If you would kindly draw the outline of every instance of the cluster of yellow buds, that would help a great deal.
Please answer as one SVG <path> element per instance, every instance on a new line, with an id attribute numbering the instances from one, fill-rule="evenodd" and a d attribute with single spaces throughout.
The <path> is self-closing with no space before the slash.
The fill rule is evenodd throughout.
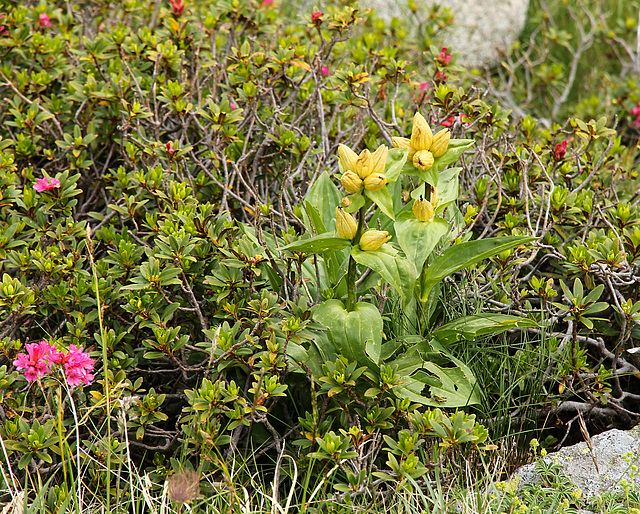
<path id="1" fill-rule="evenodd" d="M 424 117 L 420 113 L 416 113 L 414 117 L 412 129 L 411 138 L 409 139 L 402 137 L 392 137 L 393 147 L 409 149 L 409 153 L 408 158 L 412 160 L 414 167 L 421 171 L 425 171 L 431 168 L 434 163 L 434 159 L 442 156 L 447 151 L 451 135 L 449 129 L 445 128 L 433 135 L 432 131 Z"/>
<path id="2" fill-rule="evenodd" d="M 358 193 L 365 189 L 373 192 L 379 190 L 387 184 L 387 179 L 384 174 L 388 151 L 388 147 L 382 144 L 373 154 L 367 149 L 362 151 L 359 155 L 345 145 L 340 144 L 338 148 L 339 159 L 344 173 L 340 180 L 343 186 L 348 193 Z"/>

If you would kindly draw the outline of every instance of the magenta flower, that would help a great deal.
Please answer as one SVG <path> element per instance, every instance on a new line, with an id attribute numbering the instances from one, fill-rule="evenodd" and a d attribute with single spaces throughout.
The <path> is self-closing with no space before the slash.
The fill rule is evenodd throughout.
<path id="1" fill-rule="evenodd" d="M 35 186 L 34 184 L 34 189 L 39 192 L 53 189 L 58 188 L 62 185 L 59 180 L 54 178 L 44 177 L 46 178 L 37 179 Z"/>
<path id="2" fill-rule="evenodd" d="M 419 85 L 419 89 L 420 91 L 424 91 L 428 89 L 429 87 L 429 83 L 427 82 L 420 82 Z"/>
<path id="3" fill-rule="evenodd" d="M 69 385 L 76 386 L 82 383 L 89 385 L 94 379 L 93 370 L 95 362 L 83 349 L 71 344 L 67 353 L 59 352 L 52 357 L 52 361 L 62 365 Z"/>
<path id="4" fill-rule="evenodd" d="M 7 28 L 3 25 L 0 25 L 0 35 L 4 33 L 6 29 Z M 3 14 L 0 14 L 0 19 L 4 18 L 5 16 L 4 12 Z"/>
<path id="5" fill-rule="evenodd" d="M 18 370 L 25 370 L 24 374 L 27 381 L 31 382 L 35 381 L 50 372 L 52 364 L 58 353 L 55 346 L 51 345 L 45 341 L 41 341 L 37 343 L 26 344 L 27 354 L 19 354 L 17 358 L 13 363 Z"/>
<path id="6" fill-rule="evenodd" d="M 171 142 L 167 142 L 166 145 L 166 150 L 169 154 L 170 156 L 177 151 L 176 149 L 172 148 Z"/>
<path id="7" fill-rule="evenodd" d="M 555 145 L 554 151 L 554 155 L 556 160 L 562 160 L 565 156 L 567 148 L 568 142 L 569 141 L 565 140 Z"/>
<path id="8" fill-rule="evenodd" d="M 184 4 L 183 0 L 170 0 L 170 1 L 172 8 L 172 14 L 177 17 L 181 16 L 185 8 L 185 4 Z"/>
<path id="9" fill-rule="evenodd" d="M 326 66 L 322 66 L 321 68 L 321 72 L 322 76 L 328 76 L 329 74 L 329 68 Z"/>
<path id="10" fill-rule="evenodd" d="M 311 17 L 312 24 L 313 23 L 315 23 L 319 21 L 322 22 L 322 20 L 321 18 L 323 14 L 321 11 L 315 11 L 317 12 L 312 12 Z"/>
<path id="11" fill-rule="evenodd" d="M 49 17 L 46 13 L 43 13 L 39 15 L 39 23 L 41 28 L 50 28 L 51 26 L 50 18 Z"/>
<path id="12" fill-rule="evenodd" d="M 263 8 L 265 6 L 271 5 L 270 4 L 275 0 L 263 0 L 262 3 Z"/>

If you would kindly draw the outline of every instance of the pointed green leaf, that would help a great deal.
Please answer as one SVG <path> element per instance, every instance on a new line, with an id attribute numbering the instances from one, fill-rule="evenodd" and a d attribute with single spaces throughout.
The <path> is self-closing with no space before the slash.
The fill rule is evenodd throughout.
<path id="1" fill-rule="evenodd" d="M 537 323 L 531 319 L 515 316 L 499 314 L 486 313 L 482 314 L 466 316 L 460 318 L 443 326 L 432 332 L 432 336 L 444 343 L 450 343 L 461 340 L 472 340 L 481 336 L 498 334 L 514 328 L 534 328 L 539 327 Z"/>
<path id="2" fill-rule="evenodd" d="M 350 244 L 350 241 L 339 237 L 336 232 L 328 232 L 305 239 L 295 241 L 281 248 L 281 250 L 287 250 L 308 253 L 316 253 L 333 252 L 338 251 L 346 247 Z"/>
<path id="3" fill-rule="evenodd" d="M 342 198 L 342 195 L 326 171 L 321 174 L 313 185 L 309 189 L 305 197 L 305 201 L 310 203 L 317 211 L 320 215 L 323 221 L 326 230 L 335 230 L 335 209 Z"/>
<path id="4" fill-rule="evenodd" d="M 377 205 L 381 210 L 384 214 L 393 220 L 395 220 L 394 212 L 393 201 L 388 190 L 386 186 L 381 189 L 377 191 L 364 190 L 365 195 Z"/>
<path id="5" fill-rule="evenodd" d="M 422 275 L 421 280 L 421 301 L 426 301 L 432 288 L 439 282 L 448 276 L 464 268 L 480 262 L 485 259 L 496 255 L 502 252 L 534 241 L 537 238 L 521 236 L 509 236 L 470 241 L 455 245 L 446 250 L 432 262 Z"/>

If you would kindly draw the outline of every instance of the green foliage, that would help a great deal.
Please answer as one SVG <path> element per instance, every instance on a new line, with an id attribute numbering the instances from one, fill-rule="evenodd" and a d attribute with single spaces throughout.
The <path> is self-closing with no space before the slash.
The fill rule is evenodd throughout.
<path id="1" fill-rule="evenodd" d="M 452 20 L 449 11 L 436 10 L 413 38 L 399 19 L 385 24 L 347 2 L 328 6 L 313 20 L 276 2 L 211 0 L 182 6 L 133 0 L 128 2 L 6 3 L 0 8 L 0 87 L 7 108 L 0 110 L 0 391 L 3 487 L 13 493 L 24 487 L 34 511 L 60 512 L 82 494 L 110 510 L 114 504 L 151 509 L 146 495 L 162 494 L 165 480 L 188 466 L 212 481 L 202 495 L 217 498 L 219 512 L 240 508 L 255 475 L 275 473 L 269 502 L 281 510 L 277 494 L 305 476 L 300 509 L 356 510 L 371 499 L 424 493 L 449 465 L 486 458 L 514 411 L 540 421 L 552 408 L 580 404 L 634 413 L 640 409 L 633 394 L 640 301 L 636 285 L 640 260 L 640 234 L 632 109 L 640 97 L 634 83 L 615 76 L 618 64 L 607 68 L 607 83 L 616 85 L 610 104 L 585 98 L 590 79 L 578 86 L 560 65 L 569 51 L 582 67 L 587 50 L 575 53 L 577 39 L 551 19 L 543 19 L 532 47 L 514 49 L 528 58 L 508 62 L 495 73 L 529 79 L 530 102 L 523 99 L 519 80 L 504 80 L 520 104 L 504 106 L 509 95 L 465 87 L 466 70 L 440 60 L 430 38 Z M 452 140 L 427 170 L 415 166 L 415 152 L 435 150 L 398 143 L 376 169 L 386 183 L 344 196 L 338 182 L 348 170 L 338 152 L 340 143 L 361 153 L 410 134 L 416 111 L 435 132 L 448 126 Z M 94 383 L 72 388 L 53 372 L 29 382 L 13 363 L 29 344 L 43 340 L 60 348 L 83 347 L 97 360 Z M 594 35 L 609 48 L 623 48 L 636 26 L 598 5 L 593 12 L 604 16 Z M 338 205 L 357 222 L 356 236 L 345 240 L 335 219 Z M 610 121 L 615 104 L 623 111 L 625 124 Z M 578 20 L 592 12 L 570 6 Z M 619 51 L 620 71 L 632 62 Z"/>

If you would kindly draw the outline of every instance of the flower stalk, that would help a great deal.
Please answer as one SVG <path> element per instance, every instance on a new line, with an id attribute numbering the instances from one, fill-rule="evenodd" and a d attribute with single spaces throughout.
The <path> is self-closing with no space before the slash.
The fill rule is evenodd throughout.
<path id="1" fill-rule="evenodd" d="M 355 307 L 357 295 L 356 276 L 357 269 L 355 260 L 350 254 L 347 275 L 347 299 L 346 310 L 349 312 L 353 311 Z M 365 215 L 365 205 L 358 210 L 358 224 L 354 241 L 359 241 L 363 231 Z"/>

